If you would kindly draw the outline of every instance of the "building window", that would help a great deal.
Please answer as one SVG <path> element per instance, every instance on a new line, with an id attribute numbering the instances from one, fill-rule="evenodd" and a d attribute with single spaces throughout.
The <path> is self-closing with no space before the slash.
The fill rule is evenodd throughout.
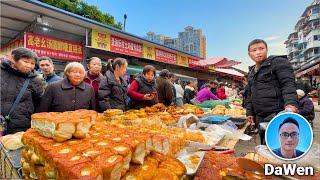
<path id="1" fill-rule="evenodd" d="M 190 52 L 193 53 L 194 51 L 194 47 L 191 43 L 190 48 Z"/>
<path id="2" fill-rule="evenodd" d="M 312 8 L 312 14 L 315 14 L 319 13 L 319 6 L 315 6 L 317 7 Z"/>
<path id="3" fill-rule="evenodd" d="M 316 41 L 320 41 L 320 35 L 314 35 L 314 40 Z"/>

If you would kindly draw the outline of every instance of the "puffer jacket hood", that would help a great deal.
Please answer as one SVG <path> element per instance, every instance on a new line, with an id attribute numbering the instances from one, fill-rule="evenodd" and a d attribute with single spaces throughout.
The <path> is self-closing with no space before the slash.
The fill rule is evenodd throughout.
<path id="1" fill-rule="evenodd" d="M 0 66 L 1 66 L 1 69 L 6 70 L 12 73 L 17 75 L 18 76 L 26 78 L 33 78 L 37 76 L 38 75 L 35 70 L 33 70 L 27 74 L 22 73 L 15 69 L 11 67 L 12 63 L 8 60 L 6 60 L 2 62 Z"/>

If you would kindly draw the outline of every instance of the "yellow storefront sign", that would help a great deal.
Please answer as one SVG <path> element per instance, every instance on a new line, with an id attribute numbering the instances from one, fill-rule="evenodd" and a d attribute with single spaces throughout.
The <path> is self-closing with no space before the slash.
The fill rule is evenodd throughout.
<path id="1" fill-rule="evenodd" d="M 215 71 L 215 67 L 213 66 L 208 66 L 208 70 L 211 70 L 213 73 Z"/>
<path id="2" fill-rule="evenodd" d="M 110 33 L 102 31 L 100 31 L 93 29 L 92 31 L 91 42 L 91 46 L 94 48 L 110 51 Z"/>
<path id="3" fill-rule="evenodd" d="M 189 62 L 187 57 L 180 54 L 178 54 L 177 59 L 177 65 L 188 67 L 189 67 Z"/>
<path id="4" fill-rule="evenodd" d="M 143 44 L 143 57 L 147 59 L 155 60 L 155 47 L 146 45 L 147 44 Z"/>

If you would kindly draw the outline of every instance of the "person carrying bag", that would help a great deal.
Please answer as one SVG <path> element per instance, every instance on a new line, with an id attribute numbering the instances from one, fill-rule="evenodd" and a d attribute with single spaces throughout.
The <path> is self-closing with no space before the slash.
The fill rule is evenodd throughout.
<path id="1" fill-rule="evenodd" d="M 0 137 L 6 135 L 7 133 L 7 126 L 11 119 L 10 116 L 11 114 L 15 109 L 19 103 L 29 84 L 30 80 L 30 78 L 27 78 L 24 82 L 24 83 L 21 89 L 12 106 L 8 114 L 4 116 L 2 115 L 0 115 Z"/>

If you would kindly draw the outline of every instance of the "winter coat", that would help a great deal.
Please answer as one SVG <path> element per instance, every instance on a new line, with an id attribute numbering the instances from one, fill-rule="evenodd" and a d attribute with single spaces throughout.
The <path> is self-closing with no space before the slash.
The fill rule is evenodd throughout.
<path id="1" fill-rule="evenodd" d="M 151 106 L 157 103 L 158 103 L 158 97 L 157 93 L 155 80 L 154 80 L 151 82 L 146 81 L 144 77 L 141 75 L 139 75 L 131 84 L 129 87 L 128 91 L 128 95 L 131 99 L 131 107 L 135 109 L 138 109 L 143 108 L 147 106 Z M 144 97 L 145 94 L 152 94 L 152 92 L 155 96 L 156 97 L 152 100 L 145 100 Z"/>
<path id="2" fill-rule="evenodd" d="M 219 100 L 219 98 L 212 93 L 209 88 L 204 88 L 200 90 L 197 94 L 196 98 L 200 103 L 208 100 Z"/>
<path id="3" fill-rule="evenodd" d="M 164 105 L 168 106 L 173 102 L 174 98 L 173 85 L 168 81 L 170 80 L 164 79 L 166 78 L 159 76 L 156 80 L 157 89 L 159 102 L 164 104 Z"/>
<path id="4" fill-rule="evenodd" d="M 66 77 L 65 79 L 49 84 L 42 98 L 41 97 L 41 102 L 39 108 L 37 108 L 37 112 L 57 112 L 72 111 L 80 109 L 96 110 L 96 106 L 95 97 L 93 88 L 89 85 L 83 82 L 82 82 L 77 86 L 72 86 L 69 81 Z"/>
<path id="5" fill-rule="evenodd" d="M 112 71 L 107 71 L 106 76 L 101 80 L 98 92 L 98 98 L 100 111 L 104 111 L 107 109 L 116 109 L 127 110 L 128 108 L 128 100 L 127 91 L 128 87 L 127 83 L 124 79 L 120 77 L 120 82 L 116 80 L 116 79 Z"/>
<path id="6" fill-rule="evenodd" d="M 293 69 L 291 65 L 287 59 L 283 56 L 271 56 L 262 63 L 260 68 L 256 71 L 254 65 L 250 70 L 248 76 L 248 97 L 246 103 L 247 116 L 255 116 L 266 117 L 273 113 L 277 113 L 284 110 L 285 106 L 290 104 L 298 107 L 298 103 L 296 91 L 296 87 Z"/>
<path id="7" fill-rule="evenodd" d="M 299 104 L 298 113 L 307 119 L 307 120 L 312 121 L 315 117 L 314 107 L 313 102 L 309 99 L 307 95 L 303 97 L 299 100 Z"/>
<path id="8" fill-rule="evenodd" d="M 23 85 L 26 78 L 30 78 L 31 79 L 27 88 L 20 101 L 10 116 L 11 119 L 8 124 L 7 131 L 8 134 L 12 134 L 16 132 L 23 131 L 27 130 L 30 126 L 31 115 L 35 112 L 35 107 L 39 105 L 41 96 L 43 93 L 43 85 L 42 80 L 37 75 L 34 70 L 28 74 L 23 74 L 19 72 L 11 67 L 11 63 L 8 61 L 3 61 L 1 64 L 1 98 L 0 96 L 1 102 L 1 115 L 6 116 L 9 112 L 11 108 Z"/>
<path id="9" fill-rule="evenodd" d="M 54 73 L 52 75 L 48 76 L 44 76 L 44 78 L 47 84 L 51 84 L 52 83 L 63 79 L 63 78 L 59 76 Z"/>
<path id="10" fill-rule="evenodd" d="M 174 84 L 174 87 L 176 91 L 176 98 L 183 98 L 184 94 L 184 91 L 181 85 L 179 84 Z"/>
<path id="11" fill-rule="evenodd" d="M 89 72 L 87 72 L 84 81 L 86 83 L 93 87 L 95 94 L 96 98 L 98 98 L 98 92 L 101 79 L 102 81 L 103 75 L 101 74 L 98 76 L 94 76 L 89 74 Z"/>
<path id="12" fill-rule="evenodd" d="M 196 92 L 194 88 L 190 86 L 187 85 L 185 88 L 184 95 L 183 100 L 184 98 L 184 103 L 191 104 L 190 100 L 191 100 L 196 96 Z"/>
<path id="13" fill-rule="evenodd" d="M 247 85 L 246 85 L 243 91 L 243 93 L 242 98 L 243 96 L 242 101 L 243 99 L 242 107 L 246 108 L 248 95 L 248 90 L 249 86 Z"/>
<path id="14" fill-rule="evenodd" d="M 225 88 L 221 87 L 217 89 L 217 97 L 222 100 L 225 99 L 226 99 Z"/>

